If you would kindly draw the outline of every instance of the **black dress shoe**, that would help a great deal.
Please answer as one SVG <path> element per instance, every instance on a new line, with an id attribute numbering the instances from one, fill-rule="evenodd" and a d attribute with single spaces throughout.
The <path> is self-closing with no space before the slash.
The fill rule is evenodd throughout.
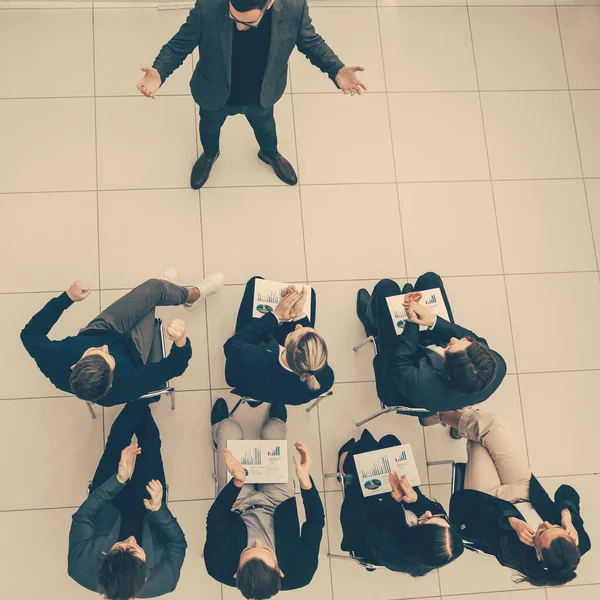
<path id="1" fill-rule="evenodd" d="M 269 411 L 269 418 L 276 418 L 284 422 L 287 422 L 287 410 L 285 404 L 271 404 Z"/>
<path id="2" fill-rule="evenodd" d="M 374 328 L 369 317 L 369 309 L 368 311 L 371 296 L 367 290 L 362 288 L 358 291 L 357 298 L 357 303 L 356 308 L 358 317 L 364 328 L 367 336 L 374 335 Z"/>
<path id="3" fill-rule="evenodd" d="M 295 185 L 297 182 L 297 176 L 292 166 L 282 155 L 278 153 L 272 156 L 267 156 L 259 152 L 258 155 L 259 159 L 273 167 L 274 170 L 277 177 L 288 185 Z"/>
<path id="4" fill-rule="evenodd" d="M 215 402 L 212 409 L 211 414 L 211 425 L 214 425 L 228 418 L 229 416 L 229 410 L 226 401 L 222 398 L 218 398 Z"/>
<path id="5" fill-rule="evenodd" d="M 264 402 L 260 401 L 256 401 L 252 400 L 253 401 L 247 401 L 248 406 L 249 406 L 252 408 L 256 408 L 262 404 Z"/>
<path id="6" fill-rule="evenodd" d="M 213 158 L 209 158 L 203 153 L 197 160 L 192 169 L 190 181 L 191 188 L 196 190 L 201 188 L 206 183 L 214 163 L 220 155 L 220 151 Z"/>

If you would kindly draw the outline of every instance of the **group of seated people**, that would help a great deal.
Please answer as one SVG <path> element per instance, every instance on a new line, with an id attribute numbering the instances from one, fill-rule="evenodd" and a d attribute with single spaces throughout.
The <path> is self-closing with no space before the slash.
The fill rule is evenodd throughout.
<path id="1" fill-rule="evenodd" d="M 337 469 L 344 482 L 344 499 L 341 510 L 342 548 L 367 567 L 380 566 L 417 577 L 455 561 L 467 547 L 495 556 L 500 563 L 518 572 L 518 579 L 539 586 L 564 584 L 575 578 L 580 558 L 591 546 L 581 518 L 579 496 L 571 486 L 561 485 L 552 500 L 529 469 L 527 457 L 502 419 L 477 407 L 500 386 L 507 370 L 503 358 L 473 332 L 455 324 L 441 277 L 429 272 L 402 289 L 393 280 L 381 280 L 370 295 L 364 288 L 358 292 L 357 315 L 377 348 L 373 363 L 378 397 L 384 405 L 420 408 L 422 426 L 447 426 L 454 439 L 466 438 L 468 458 L 464 488 L 452 494 L 449 512 L 393 472 L 389 473 L 391 493 L 364 497 L 357 482 L 355 455 L 401 444 L 398 438 L 389 434 L 377 441 L 366 428 L 358 441 L 350 439 L 339 449 Z M 118 299 L 76 335 L 55 342 L 47 336 L 66 308 L 90 296 L 90 287 L 79 281 L 44 306 L 23 329 L 20 339 L 39 367 L 57 388 L 100 406 L 125 405 L 114 423 L 86 499 L 73 516 L 69 539 L 68 574 L 81 585 L 111 600 L 155 597 L 176 589 L 187 548 L 184 533 L 167 505 L 167 487 L 162 460 L 160 435 L 149 405 L 159 397 L 139 399 L 185 371 L 193 353 L 183 320 L 177 318 L 164 328 L 166 337 L 174 342 L 167 357 L 151 362 L 156 306 L 179 306 L 192 311 L 224 285 L 224 275 L 216 273 L 194 286 L 180 287 L 176 270 L 169 269 Z M 211 424 L 216 463 L 217 496 L 208 514 L 204 560 L 208 574 L 225 585 L 237 587 L 246 599 L 261 600 L 308 585 L 316 572 L 325 516 L 319 495 L 311 476 L 311 454 L 305 445 L 296 441 L 294 463 L 306 517 L 300 528 L 294 483 L 247 485 L 245 469 L 227 448 L 227 441 L 244 439 L 243 429 L 221 397 L 212 407 Z M 233 336 L 224 344 L 226 382 L 253 407 L 270 404 L 260 439 L 287 440 L 287 405 L 303 405 L 331 389 L 335 380 L 325 340 L 316 330 L 316 291 L 286 286 L 274 311 L 253 318 L 254 277 L 246 285 Z M 386 298 L 403 294 L 407 320 L 400 335 L 396 331 Z M 437 316 L 421 301 L 421 292 L 439 287 L 449 319 Z"/>

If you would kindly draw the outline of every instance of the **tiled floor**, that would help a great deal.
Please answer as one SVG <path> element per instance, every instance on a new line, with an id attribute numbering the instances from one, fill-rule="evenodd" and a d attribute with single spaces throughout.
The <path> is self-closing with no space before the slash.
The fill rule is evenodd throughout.
<path id="1" fill-rule="evenodd" d="M 187 189 L 189 170 L 197 155 L 196 109 L 188 91 L 192 57 L 165 85 L 154 103 L 136 94 L 139 72 L 186 17 L 185 12 L 137 8 L 0 10 L 0 338 L 0 447 L 2 483 L 0 506 L 2 596 L 19 600 L 73 600 L 93 597 L 66 577 L 66 550 L 70 515 L 83 498 L 117 408 L 92 421 L 82 404 L 53 388 L 22 349 L 17 333 L 35 311 L 77 277 L 90 282 L 93 296 L 69 310 L 52 333 L 56 338 L 71 333 L 131 287 L 171 264 L 179 269 L 183 283 L 195 283 L 207 272 L 223 270 L 229 279 L 225 289 L 194 314 L 161 309 L 162 317 L 185 316 L 195 351 L 191 367 L 175 384 L 180 391 L 175 412 L 165 400 L 152 408 L 161 429 L 172 509 L 186 531 L 190 548 L 175 599 L 234 600 L 240 595 L 208 578 L 201 559 L 206 512 L 214 495 L 209 427 L 210 402 L 222 394 L 231 401 L 224 378 L 222 344 L 231 333 L 244 282 L 253 274 L 314 285 L 319 295 L 319 328 L 327 338 L 337 379 L 334 396 L 309 415 L 301 408 L 290 409 L 290 438 L 307 441 L 315 457 L 315 478 L 328 514 L 319 570 L 311 586 L 286 596 L 300 600 L 434 598 L 501 600 L 591 600 L 600 597 L 600 554 L 595 548 L 583 560 L 575 584 L 563 589 L 535 590 L 512 583 L 510 573 L 491 558 L 468 554 L 449 567 L 418 580 L 392 572 L 367 573 L 357 565 L 326 557 L 340 550 L 340 490 L 322 475 L 334 469 L 338 445 L 358 432 L 353 422 L 377 410 L 370 351 L 351 352 L 363 334 L 354 310 L 356 291 L 384 277 L 411 280 L 427 269 L 443 274 L 457 320 L 484 336 L 505 356 L 510 374 L 487 406 L 505 416 L 528 451 L 532 468 L 550 490 L 567 481 L 581 492 L 583 514 L 595 544 L 600 543 L 600 445 L 597 433 L 600 348 L 600 0 L 350 0 L 310 0 L 314 24 L 347 63 L 364 65 L 369 94 L 346 98 L 300 55 L 293 55 L 288 92 L 276 106 L 281 151 L 298 167 L 300 186 L 286 188 L 258 158 L 251 130 L 241 117 L 229 120 L 223 131 L 222 156 L 202 193 Z M 423 430 L 413 418 L 387 415 L 371 425 L 376 434 L 393 432 L 413 445 L 427 492 L 448 503 L 447 470 L 427 468 L 425 461 L 464 456 L 464 447 L 440 429 Z M 250 435 L 257 430 L 265 410 L 244 408 L 239 413 Z"/>

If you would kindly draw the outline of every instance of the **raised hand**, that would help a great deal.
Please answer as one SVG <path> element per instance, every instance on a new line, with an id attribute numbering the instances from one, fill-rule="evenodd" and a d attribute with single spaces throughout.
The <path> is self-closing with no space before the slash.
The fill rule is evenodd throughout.
<path id="1" fill-rule="evenodd" d="M 74 302 L 78 302 L 88 297 L 90 293 L 90 288 L 89 284 L 76 280 L 71 285 L 66 291 L 66 292 L 70 299 Z"/>
<path id="2" fill-rule="evenodd" d="M 294 445 L 299 454 L 294 456 L 295 469 L 302 489 L 308 490 L 313 486 L 310 478 L 310 471 L 312 464 L 312 460 L 308 448 L 303 443 L 297 442 Z"/>
<path id="3" fill-rule="evenodd" d="M 561 510 L 561 526 L 573 540 L 577 546 L 579 542 L 578 534 L 577 531 L 573 525 L 572 521 L 572 517 L 569 509 L 567 508 Z"/>
<path id="4" fill-rule="evenodd" d="M 233 479 L 236 486 L 241 488 L 244 484 L 246 479 L 246 470 L 233 455 L 229 449 L 225 448 L 223 451 L 225 456 L 226 466 L 228 471 L 231 475 Z"/>
<path id="5" fill-rule="evenodd" d="M 405 307 L 407 313 L 407 317 L 410 322 L 429 327 L 433 325 L 435 321 L 435 317 L 428 307 L 417 302 L 411 301 Z"/>
<path id="6" fill-rule="evenodd" d="M 528 524 L 524 521 L 515 517 L 509 517 L 509 523 L 513 529 L 516 533 L 520 541 L 524 544 L 533 547 L 534 545 L 534 532 Z"/>
<path id="7" fill-rule="evenodd" d="M 417 493 L 407 480 L 406 476 L 398 477 L 397 473 L 393 472 L 389 472 L 389 482 L 392 488 L 392 496 L 396 502 L 412 503 L 417 501 L 418 497 Z"/>
<path id="8" fill-rule="evenodd" d="M 155 512 L 159 510 L 162 504 L 163 490 L 163 486 L 159 480 L 151 480 L 146 487 L 146 489 L 150 496 L 150 499 L 144 499 L 144 505 L 146 509 L 150 511 Z"/>
<path id="9" fill-rule="evenodd" d="M 167 338 L 173 341 L 177 346 L 181 347 L 185 345 L 186 341 L 186 327 L 185 322 L 181 319 L 174 319 L 169 325 L 164 327 L 165 334 Z"/>
<path id="10" fill-rule="evenodd" d="M 162 84 L 161 77 L 157 69 L 150 67 L 142 67 L 141 69 L 145 74 L 137 84 L 137 89 L 145 96 L 154 99 L 156 93 Z"/>
<path id="11" fill-rule="evenodd" d="M 345 66 L 337 73 L 335 80 L 340 89 L 347 95 L 353 95 L 357 94 L 361 95 L 363 90 L 367 91 L 366 85 L 360 80 L 356 74 L 357 72 L 361 72 L 365 70 L 362 66 Z"/>
<path id="12" fill-rule="evenodd" d="M 302 296 L 303 293 L 294 288 L 294 291 L 287 292 L 285 297 L 281 297 L 280 301 L 274 309 L 274 313 L 280 322 L 290 321 L 295 315 L 294 308 Z"/>
<path id="13" fill-rule="evenodd" d="M 141 453 L 141 449 L 136 442 L 123 449 L 119 463 L 117 477 L 118 481 L 123 484 L 130 479 L 133 473 L 134 469 L 135 457 Z"/>
<path id="14" fill-rule="evenodd" d="M 301 295 L 296 304 L 292 307 L 293 319 L 300 315 L 306 314 L 305 306 L 308 295 L 308 290 L 304 286 L 301 291 Z"/>

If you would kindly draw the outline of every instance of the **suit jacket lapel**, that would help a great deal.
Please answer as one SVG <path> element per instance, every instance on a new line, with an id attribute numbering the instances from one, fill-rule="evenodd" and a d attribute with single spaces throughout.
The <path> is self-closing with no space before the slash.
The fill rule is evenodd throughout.
<path id="1" fill-rule="evenodd" d="M 266 78 L 272 67 L 279 46 L 285 37 L 286 31 L 282 24 L 285 16 L 285 7 L 282 5 L 281 0 L 276 0 L 270 10 L 272 11 L 271 33 L 269 50 L 264 77 Z"/>
<path id="2" fill-rule="evenodd" d="M 231 85 L 231 72 L 232 50 L 233 29 L 234 25 L 233 21 L 228 17 L 229 4 L 229 0 L 224 1 L 226 2 L 222 2 L 222 9 L 218 9 L 217 19 L 220 35 L 223 59 L 226 73 L 227 82 Z"/>

